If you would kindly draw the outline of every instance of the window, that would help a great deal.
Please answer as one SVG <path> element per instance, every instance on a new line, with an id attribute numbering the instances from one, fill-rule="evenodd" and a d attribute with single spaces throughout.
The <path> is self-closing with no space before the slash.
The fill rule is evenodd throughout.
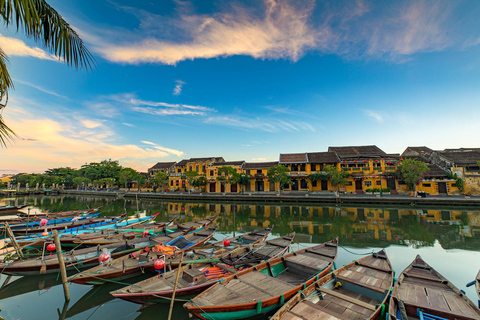
<path id="1" fill-rule="evenodd" d="M 178 168 L 177 171 L 177 173 L 181 173 L 181 168 Z"/>
<path id="2" fill-rule="evenodd" d="M 305 171 L 305 164 L 300 164 L 300 168 L 299 171 Z"/>
<path id="3" fill-rule="evenodd" d="M 262 174 L 262 170 L 257 170 L 256 173 L 258 174 Z"/>
<path id="4" fill-rule="evenodd" d="M 250 175 L 250 170 L 246 170 L 246 174 L 249 175 Z"/>
<path id="5" fill-rule="evenodd" d="M 196 169 L 195 171 L 199 172 L 199 166 L 197 164 Z"/>
<path id="6" fill-rule="evenodd" d="M 377 186 L 381 186 L 382 185 L 381 180 L 377 180 L 376 183 Z"/>
<path id="7" fill-rule="evenodd" d="M 312 181 L 312 187 L 316 187 L 317 185 L 317 181 L 315 180 L 316 181 Z"/>
<path id="8" fill-rule="evenodd" d="M 206 168 L 206 167 L 204 164 L 202 167 L 202 172 L 205 172 Z"/>
<path id="9" fill-rule="evenodd" d="M 298 165 L 296 164 L 292 164 L 291 167 L 291 171 L 298 171 Z"/>
<path id="10" fill-rule="evenodd" d="M 213 176 L 214 174 L 214 170 L 210 170 L 209 173 L 210 176 Z"/>
<path id="11" fill-rule="evenodd" d="M 189 171 L 192 171 L 192 166 L 189 166 Z"/>
<path id="12" fill-rule="evenodd" d="M 303 180 L 300 180 L 300 185 L 302 189 L 306 189 L 307 187 L 307 181 L 305 179 L 301 179 Z"/>
<path id="13" fill-rule="evenodd" d="M 352 181 L 348 181 L 346 184 L 346 186 L 352 186 L 353 184 L 353 182 Z"/>
<path id="14" fill-rule="evenodd" d="M 371 187 L 372 183 L 371 181 L 365 181 L 364 184 L 365 182 L 365 186 L 369 187 L 370 185 Z"/>
<path id="15" fill-rule="evenodd" d="M 316 166 L 317 168 L 316 164 L 311 164 L 311 171 L 316 171 Z"/>
<path id="16" fill-rule="evenodd" d="M 431 183 L 423 183 L 422 186 L 425 187 L 431 187 Z"/>
<path id="17" fill-rule="evenodd" d="M 170 186 L 173 186 L 173 180 L 170 181 Z"/>

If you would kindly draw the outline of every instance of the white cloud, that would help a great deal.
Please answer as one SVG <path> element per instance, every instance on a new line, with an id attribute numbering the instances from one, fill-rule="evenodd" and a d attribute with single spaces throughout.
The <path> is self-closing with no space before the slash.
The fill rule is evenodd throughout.
<path id="1" fill-rule="evenodd" d="M 28 56 L 46 60 L 59 61 L 55 56 L 37 47 L 30 47 L 21 40 L 4 36 L 0 34 L 0 46 L 5 53 L 9 56 L 23 56 L 28 57 Z"/>
<path id="2" fill-rule="evenodd" d="M 173 95 L 180 95 L 182 91 L 183 85 L 186 84 L 184 81 L 179 80 L 175 80 L 175 86 L 173 91 Z"/>
<path id="3" fill-rule="evenodd" d="M 250 118 L 234 115 L 226 115 L 224 116 L 213 116 L 206 118 L 204 122 L 206 123 L 238 128 L 246 130 L 259 130 L 269 132 L 290 131 L 290 132 L 309 131 L 316 132 L 313 126 L 305 122 L 295 121 L 287 121 L 276 119 Z"/>
<path id="4" fill-rule="evenodd" d="M 259 157 L 257 158 L 253 158 L 250 160 L 255 161 L 266 161 L 267 159 L 268 158 Z"/>
<path id="5" fill-rule="evenodd" d="M 130 127 L 136 127 L 134 125 L 126 122 L 122 122 L 123 125 Z"/>
<path id="6" fill-rule="evenodd" d="M 121 164 L 127 164 L 137 170 L 143 171 L 153 163 L 157 162 L 159 158 L 164 158 L 173 155 L 180 156 L 183 152 L 173 149 L 157 146 L 153 148 L 145 148 L 132 144 L 117 144 L 113 141 L 117 139 L 118 135 L 99 120 L 93 119 L 86 119 L 79 121 L 75 119 L 64 118 L 58 119 L 43 114 L 29 115 L 23 112 L 22 117 L 15 116 L 22 108 L 15 105 L 15 112 L 5 114 L 5 120 L 14 131 L 19 135 L 19 139 L 15 139 L 11 147 L 4 149 L 0 158 L 0 167 L 10 168 L 24 172 L 34 172 L 42 171 L 48 168 L 62 166 L 78 167 L 85 163 L 107 159 L 114 159 L 119 160 Z"/>
<path id="7" fill-rule="evenodd" d="M 174 65 L 182 61 L 244 55 L 259 59 L 288 59 L 295 62 L 310 50 L 328 54 L 336 54 L 347 58 L 378 59 L 400 62 L 407 60 L 412 55 L 419 52 L 439 51 L 457 44 L 459 48 L 474 44 L 478 37 L 468 36 L 460 29 L 473 30 L 474 25 L 467 25 L 471 19 L 459 22 L 452 14 L 458 3 L 447 1 L 425 1 L 387 3 L 362 1 L 328 2 L 277 0 L 265 0 L 260 4 L 255 1 L 255 8 L 248 7 L 242 2 L 231 2 L 220 11 L 209 14 L 195 14 L 191 6 L 185 6 L 177 2 L 177 10 L 170 16 L 162 16 L 136 8 L 117 7 L 137 17 L 139 22 L 138 28 L 133 31 L 115 27 L 92 27 L 89 23 L 80 33 L 85 40 L 91 43 L 91 48 L 109 61 L 128 64 L 155 63 Z M 177 84 L 172 94 L 181 94 L 181 84 Z"/>
<path id="8" fill-rule="evenodd" d="M 14 83 L 18 83 L 29 86 L 38 90 L 45 93 L 55 96 L 65 99 L 69 99 L 67 97 L 59 94 L 53 91 L 49 90 L 37 85 L 35 85 L 31 83 L 17 79 L 13 79 L 14 81 Z M 0 46 L 1 48 L 1 44 Z"/>
<path id="9" fill-rule="evenodd" d="M 156 144 L 152 142 L 148 141 L 141 141 L 141 143 L 147 144 L 151 145 L 156 146 Z"/>
<path id="10" fill-rule="evenodd" d="M 378 122 L 382 123 L 384 121 L 384 117 L 382 116 L 378 113 L 372 110 L 371 110 L 366 109 L 362 111 L 369 117 L 377 121 Z"/>

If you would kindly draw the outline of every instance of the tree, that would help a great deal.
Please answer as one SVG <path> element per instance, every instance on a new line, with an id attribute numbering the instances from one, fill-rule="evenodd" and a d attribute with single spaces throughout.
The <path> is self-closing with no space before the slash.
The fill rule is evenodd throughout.
<path id="1" fill-rule="evenodd" d="M 112 178 L 118 181 L 120 172 L 122 170 L 122 166 L 119 165 L 118 161 L 114 161 L 110 160 L 104 160 L 99 163 L 93 162 L 89 164 L 82 165 L 81 169 L 78 170 L 78 175 L 83 176 L 91 180 L 96 180 L 104 178 Z"/>
<path id="2" fill-rule="evenodd" d="M 168 184 L 169 179 L 169 175 L 166 173 L 161 171 L 156 173 L 153 179 L 154 183 L 162 188 L 162 192 L 164 192 L 164 186 Z"/>
<path id="3" fill-rule="evenodd" d="M 242 195 L 244 192 L 244 187 L 250 183 L 250 179 L 248 175 L 244 173 L 235 173 L 234 175 L 233 173 L 231 180 L 233 183 L 233 184 L 237 183 L 241 186 L 242 190 Z"/>
<path id="4" fill-rule="evenodd" d="M 328 179 L 328 174 L 322 172 L 322 173 L 315 172 L 307 176 L 307 177 L 310 181 L 315 182 L 319 180 L 327 181 Z"/>
<path id="5" fill-rule="evenodd" d="M 277 183 L 279 183 L 279 193 L 280 195 L 282 189 L 283 191 L 285 187 L 285 185 L 289 185 L 293 183 L 292 182 L 290 178 L 287 174 L 290 170 L 286 167 L 281 165 L 277 165 L 269 168 L 267 172 L 267 176 L 270 182 Z"/>
<path id="6" fill-rule="evenodd" d="M 219 168 L 218 167 L 216 180 L 220 182 L 223 187 L 224 191 L 224 194 L 226 194 L 226 188 L 225 183 L 233 184 L 237 183 L 233 181 L 232 178 L 235 173 L 238 171 L 234 168 L 229 166 L 223 166 Z"/>
<path id="7" fill-rule="evenodd" d="M 205 176 L 201 176 L 199 177 L 193 181 L 192 185 L 197 188 L 202 188 L 206 186 L 207 182 L 207 180 Z"/>
<path id="8" fill-rule="evenodd" d="M 397 167 L 397 172 L 400 179 L 404 180 L 409 188 L 409 190 L 413 190 L 416 195 L 416 186 L 419 182 L 429 170 L 428 166 L 423 162 L 412 159 L 406 159 Z"/>
<path id="9" fill-rule="evenodd" d="M 193 183 L 193 182 L 198 176 L 199 175 L 197 171 L 188 171 L 184 173 L 184 174 L 186 178 L 188 186 L 188 191 L 189 195 L 191 191 L 191 187 Z"/>
<path id="10" fill-rule="evenodd" d="M 7 27 L 11 24 L 15 24 L 17 29 L 23 28 L 26 35 L 34 39 L 42 42 L 45 47 L 51 51 L 68 65 L 77 68 L 84 68 L 88 69 L 94 67 L 95 61 L 79 36 L 61 16 L 44 0 L 7 0 L 0 2 L 0 13 Z M 8 102 L 8 93 L 9 89 L 13 88 L 13 83 L 8 71 L 7 66 L 8 58 L 4 51 L 0 48 L 0 110 L 6 106 Z M 6 141 L 16 134 L 5 123 L 0 114 L 0 145 L 6 146 Z"/>
<path id="11" fill-rule="evenodd" d="M 137 174 L 134 180 L 136 183 L 137 181 L 137 190 L 140 191 L 140 187 L 145 184 L 146 180 L 146 176 L 142 175 L 144 174 L 138 173 Z"/>
<path id="12" fill-rule="evenodd" d="M 91 182 L 90 181 L 88 178 L 82 177 L 76 177 L 72 179 L 72 182 L 75 187 L 77 187 L 77 191 L 78 190 L 80 186 L 84 186 Z"/>
<path id="13" fill-rule="evenodd" d="M 77 176 L 78 175 L 78 171 L 69 167 L 60 167 L 62 168 L 58 168 L 48 169 L 45 173 L 45 175 L 52 176 L 56 176 L 60 178 L 62 184 L 63 184 L 67 187 L 72 187 L 73 185 L 73 178 Z"/>
<path id="14" fill-rule="evenodd" d="M 119 176 L 119 183 L 122 184 L 129 190 L 128 184 L 136 180 L 138 174 L 134 169 L 128 168 L 124 168 L 120 171 Z"/>
<path id="15" fill-rule="evenodd" d="M 345 185 L 348 181 L 349 173 L 343 170 L 339 170 L 335 167 L 330 165 L 325 165 L 324 170 L 327 174 L 328 178 L 330 181 L 333 187 L 336 187 L 336 191 L 338 192 L 341 185 Z"/>

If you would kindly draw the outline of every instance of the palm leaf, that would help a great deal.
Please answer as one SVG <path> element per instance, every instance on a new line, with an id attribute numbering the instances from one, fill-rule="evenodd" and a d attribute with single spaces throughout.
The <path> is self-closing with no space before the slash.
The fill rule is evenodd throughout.
<path id="1" fill-rule="evenodd" d="M 22 28 L 27 36 L 39 41 L 43 42 L 44 46 L 69 65 L 73 66 L 77 69 L 81 68 L 90 69 L 95 66 L 95 60 L 78 35 L 62 17 L 58 12 L 51 7 L 45 0 L 0 0 L 0 14 L 7 26 L 11 24 L 15 24 L 18 30 Z M 4 108 L 8 101 L 8 90 L 14 87 L 6 65 L 8 59 L 4 52 L 0 49 L 0 109 Z M 4 122 L 0 115 L 0 146 L 6 146 L 6 141 L 11 139 L 15 134 Z"/>

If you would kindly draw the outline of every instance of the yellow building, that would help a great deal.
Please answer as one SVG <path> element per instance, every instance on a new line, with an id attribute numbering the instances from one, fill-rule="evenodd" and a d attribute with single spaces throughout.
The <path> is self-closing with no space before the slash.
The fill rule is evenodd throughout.
<path id="1" fill-rule="evenodd" d="M 261 163 L 245 163 L 243 167 L 243 172 L 250 177 L 250 181 L 245 187 L 245 192 L 272 192 L 277 191 L 279 187 L 277 183 L 272 183 L 268 181 L 267 174 L 268 170 L 272 167 L 278 165 L 278 162 L 263 162 Z"/>
<path id="2" fill-rule="evenodd" d="M 398 183 L 393 174 L 396 170 L 396 167 L 400 160 L 399 154 L 387 154 L 375 145 L 369 146 L 329 147 L 328 151 L 336 153 L 340 159 L 340 168 L 351 174 L 348 183 L 340 190 L 349 193 L 362 193 L 374 191 L 374 189 L 382 189 L 386 192 L 396 193 L 398 188 Z"/>
<path id="3" fill-rule="evenodd" d="M 173 172 L 170 173 L 169 184 L 170 191 L 171 190 L 187 191 L 189 187 L 187 180 L 185 177 L 185 173 L 189 171 L 196 171 L 199 176 L 206 176 L 207 172 L 207 168 L 214 163 L 220 163 L 226 161 L 221 157 L 207 157 L 205 158 L 197 158 L 185 159 L 177 163 L 173 167 Z"/>
<path id="4" fill-rule="evenodd" d="M 236 184 L 231 184 L 226 181 L 219 181 L 219 173 L 218 169 L 224 166 L 234 168 L 238 174 L 242 173 L 243 167 L 246 161 L 242 160 L 240 161 L 220 162 L 216 162 L 207 167 L 206 173 L 207 183 L 206 191 L 209 193 L 215 193 L 219 192 L 224 193 L 241 193 L 241 187 L 238 183 Z"/>

